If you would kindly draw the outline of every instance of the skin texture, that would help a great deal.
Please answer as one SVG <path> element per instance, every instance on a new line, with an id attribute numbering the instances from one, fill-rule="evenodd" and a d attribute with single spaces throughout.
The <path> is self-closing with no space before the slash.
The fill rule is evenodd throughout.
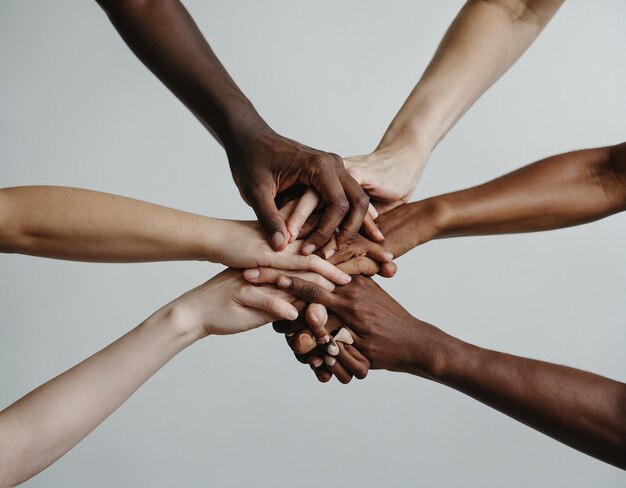
<path id="1" fill-rule="evenodd" d="M 240 271 L 230 269 L 223 272 L 165 306 L 128 333 L 99 352 L 34 390 L 0 412 L 0 487 L 15 486 L 32 477 L 60 458 L 93 430 L 125 401 L 148 379 L 177 354 L 198 340 L 211 335 L 235 334 L 256 328 L 281 316 L 285 305 L 292 308 L 300 302 L 291 294 L 270 286 L 253 286 L 245 282 Z M 317 275 L 303 272 L 300 277 L 315 280 L 323 286 L 333 286 Z"/>
<path id="2" fill-rule="evenodd" d="M 431 153 L 447 133 L 473 104 L 510 68 L 529 47 L 561 6 L 564 0 L 470 0 L 463 7 L 444 36 L 434 56 L 417 84 L 389 126 L 376 149 L 368 155 L 345 158 L 345 167 L 366 191 L 379 212 L 384 213 L 408 201 L 414 191 Z"/>
<path id="3" fill-rule="evenodd" d="M 620 145 L 571 152 L 546 158 L 479 186 L 430 198 L 425 200 L 401 206 L 379 217 L 378 223 L 386 238 L 382 245 L 397 258 L 416 246 L 437 238 L 544 231 L 583 224 L 626 210 L 626 142 Z M 349 245 L 345 250 L 332 256 L 330 262 L 340 262 L 352 252 Z M 360 246 L 370 246 L 365 240 Z"/>
<path id="4" fill-rule="evenodd" d="M 563 366 L 484 349 L 468 344 L 449 335 L 437 328 L 413 317 L 370 278 L 358 277 L 346 286 L 338 287 L 332 292 L 298 278 L 282 276 L 278 281 L 279 286 L 308 302 L 321 304 L 331 312 L 328 323 L 331 330 L 338 321 L 350 330 L 354 338 L 354 347 L 370 361 L 371 368 L 403 372 L 429 379 L 455 389 L 567 445 L 615 466 L 626 469 L 626 384 L 587 372 Z"/>
<path id="5" fill-rule="evenodd" d="M 237 268 L 260 266 L 270 266 L 281 269 L 312 270 L 337 283 L 346 283 L 350 279 L 349 275 L 315 255 L 304 256 L 300 253 L 303 241 L 295 241 L 280 252 L 274 251 L 264 238 L 258 223 L 216 219 L 180 211 L 116 195 L 65 187 L 36 186 L 0 189 L 0 252 L 11 252 L 69 260 L 104 262 L 132 262 L 178 260 L 209 260 Z"/>
<path id="6" fill-rule="evenodd" d="M 359 230 L 368 209 L 369 199 L 360 186 L 349 174 L 339 156 L 309 147 L 274 132 L 257 112 L 229 75 L 214 53 L 184 6 L 178 0 L 98 0 L 126 43 L 137 56 L 194 114 L 222 145 L 226 151 L 234 179 L 244 200 L 254 209 L 268 242 L 277 250 L 284 249 L 291 237 L 275 203 L 275 198 L 278 193 L 296 184 L 309 185 L 317 190 L 325 205 L 324 216 L 319 227 L 308 239 L 301 252 L 310 254 L 329 241 L 337 228 L 341 229 L 338 238 L 339 245 L 350 241 Z"/>

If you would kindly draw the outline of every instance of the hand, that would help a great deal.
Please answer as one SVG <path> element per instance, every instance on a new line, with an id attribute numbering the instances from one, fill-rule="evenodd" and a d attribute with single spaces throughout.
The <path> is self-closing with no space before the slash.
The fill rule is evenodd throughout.
<path id="1" fill-rule="evenodd" d="M 293 199 L 281 209 L 281 215 L 288 216 L 286 223 L 290 236 L 290 242 L 298 238 L 307 236 L 319 226 L 322 215 L 320 210 L 318 210 L 321 200 L 320 196 L 315 190 L 308 188 L 304 193 L 294 194 L 290 192 L 282 192 L 286 199 Z M 370 202 L 368 211 L 363 221 L 362 230 L 364 234 L 374 241 L 379 242 L 385 238 L 374 221 L 378 216 L 378 212 Z M 332 246 L 333 251 L 337 249 L 336 243 L 333 239 Z M 292 208 L 287 212 L 283 211 L 288 205 Z M 328 246 L 332 243 L 330 241 L 324 246 Z"/>
<path id="2" fill-rule="evenodd" d="M 371 199 L 372 203 L 381 214 L 385 213 L 403 204 L 407 203 L 415 190 L 420 177 L 429 157 L 429 152 L 412 149 L 398 149 L 385 147 L 378 149 L 368 155 L 348 157 L 343 160 L 347 170 L 363 188 Z"/>
<path id="3" fill-rule="evenodd" d="M 324 215 L 319 226 L 302 247 L 303 254 L 308 255 L 327 243 L 334 234 L 337 228 L 342 227 L 337 240 L 339 244 L 351 240 L 361 227 L 369 205 L 369 199 L 361 187 L 350 175 L 344 167 L 342 159 L 337 155 L 320 151 L 283 137 L 268 129 L 255 132 L 253 136 L 241 137 L 235 147 L 226 147 L 232 174 L 243 198 L 254 210 L 268 240 L 276 250 L 284 249 L 290 238 L 285 222 L 279 213 L 274 200 L 278 193 L 296 184 L 311 186 L 319 192 L 325 205 Z"/>
<path id="4" fill-rule="evenodd" d="M 287 343 L 295 354 L 296 359 L 302 363 L 309 365 L 320 382 L 325 383 L 329 381 L 333 375 L 343 384 L 349 383 L 354 378 L 363 379 L 367 376 L 370 366 L 368 359 L 352 346 L 354 340 L 348 329 L 344 327 L 336 320 L 329 323 L 326 308 L 322 305 L 313 303 L 308 306 L 305 314 L 301 314 L 296 321 L 274 321 L 274 331 L 285 334 Z"/>
<path id="5" fill-rule="evenodd" d="M 385 236 L 385 240 L 381 243 L 374 243 L 366 239 L 361 239 L 347 245 L 339 252 L 329 258 L 329 262 L 335 264 L 342 263 L 356 256 L 373 256 L 381 246 L 395 258 L 399 257 L 415 247 L 425 243 L 442 235 L 446 227 L 445 222 L 445 208 L 436 197 L 408 204 L 403 204 L 379 216 L 376 222 Z M 371 263 L 367 262 L 360 264 L 367 272 L 361 274 L 371 275 L 379 273 Z M 382 276 L 394 276 L 387 263 L 378 266 Z"/>
<path id="6" fill-rule="evenodd" d="M 244 268 L 267 267 L 289 270 L 308 270 L 319 274 L 338 284 L 344 284 L 350 281 L 350 276 L 333 265 L 316 255 L 303 256 L 300 252 L 304 241 L 296 241 L 287 245 L 282 251 L 274 251 L 267 242 L 263 235 L 259 224 L 251 221 L 224 221 L 225 230 L 219 235 L 223 236 L 223 242 L 216 246 L 219 251 L 211 256 L 212 260 L 234 268 Z"/>
<path id="7" fill-rule="evenodd" d="M 205 283 L 189 291 L 161 309 L 157 314 L 163 313 L 172 318 L 176 325 L 184 331 L 189 332 L 196 336 L 235 334 L 256 328 L 278 318 L 292 320 L 298 317 L 298 307 L 303 308 L 303 303 L 291 294 L 271 286 L 256 286 L 249 284 L 244 280 L 242 271 L 228 269 L 215 276 Z M 334 285 L 315 273 L 294 273 L 302 278 L 315 282 L 325 289 L 332 290 Z"/>
<path id="8" fill-rule="evenodd" d="M 340 327 L 346 327 L 351 333 L 354 340 L 353 346 L 369 360 L 372 369 L 384 369 L 398 371 L 414 371 L 416 367 L 422 375 L 429 376 L 436 367 L 440 349 L 439 345 L 445 341 L 446 334 L 433 326 L 418 320 L 413 317 L 370 278 L 355 277 L 350 284 L 337 288 L 331 292 L 313 283 L 309 283 L 297 277 L 282 276 L 278 280 L 279 287 L 299 297 L 308 302 L 322 305 L 330 312 L 326 328 L 330 330 Z"/>

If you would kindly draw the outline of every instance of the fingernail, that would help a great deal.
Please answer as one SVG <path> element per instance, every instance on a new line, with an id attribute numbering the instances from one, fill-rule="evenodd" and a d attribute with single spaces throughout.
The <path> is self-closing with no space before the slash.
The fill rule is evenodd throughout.
<path id="1" fill-rule="evenodd" d="M 260 275 L 260 271 L 257 267 L 253 269 L 248 269 L 244 271 L 244 275 L 246 279 L 257 279 Z"/>
<path id="2" fill-rule="evenodd" d="M 298 338 L 298 344 L 302 350 L 302 351 L 307 350 L 309 350 L 316 345 L 312 337 L 307 334 L 301 334 Z"/>
<path id="3" fill-rule="evenodd" d="M 285 238 L 283 234 L 281 232 L 277 232 L 273 234 L 272 239 L 272 243 L 275 249 L 279 247 L 285 242 Z"/>
<path id="4" fill-rule="evenodd" d="M 335 336 L 334 338 L 335 342 L 340 341 L 346 344 L 353 344 L 354 340 L 349 330 L 344 327 L 342 327 Z"/>
<path id="5" fill-rule="evenodd" d="M 325 259 L 329 259 L 336 254 L 336 249 L 331 249 L 326 251 L 325 251 L 324 255 Z"/>
<path id="6" fill-rule="evenodd" d="M 289 333 L 286 333 L 285 336 L 289 338 L 293 337 L 296 334 L 293 332 Z"/>
<path id="7" fill-rule="evenodd" d="M 280 279 L 279 277 L 278 283 L 279 287 L 285 288 L 289 288 L 290 287 L 292 283 L 291 279 L 290 279 L 286 277 L 281 277 Z"/>
<path id="8" fill-rule="evenodd" d="M 326 349 L 328 353 L 332 356 L 337 356 L 339 353 L 339 348 L 335 341 L 332 338 L 330 342 Z"/>
<path id="9" fill-rule="evenodd" d="M 347 284 L 351 282 L 351 276 L 347 274 L 345 274 L 341 277 L 341 281 L 343 284 Z"/>
<path id="10" fill-rule="evenodd" d="M 295 320 L 298 316 L 298 312 L 295 310 L 291 310 L 288 314 L 287 318 L 289 319 L 287 320 Z"/>
<path id="11" fill-rule="evenodd" d="M 392 261 L 393 259 L 393 255 L 390 251 L 386 251 L 385 250 L 384 255 L 389 261 Z"/>
<path id="12" fill-rule="evenodd" d="M 320 344 L 328 344 L 330 341 L 330 335 L 325 335 L 321 340 L 317 340 L 317 343 Z"/>
<path id="13" fill-rule="evenodd" d="M 312 357 L 312 364 L 315 368 L 319 368 L 324 362 L 322 358 L 318 357 L 314 357 L 313 359 Z"/>
<path id="14" fill-rule="evenodd" d="M 378 229 L 376 229 L 375 236 L 380 240 L 384 240 L 384 236 L 380 230 Z"/>
<path id="15" fill-rule="evenodd" d="M 330 356 L 325 356 L 324 359 L 325 364 L 331 367 L 336 364 L 336 360 L 334 357 Z"/>
<path id="16" fill-rule="evenodd" d="M 311 312 L 310 314 L 310 318 L 314 323 L 318 323 L 320 319 L 319 318 L 315 313 Z"/>
<path id="17" fill-rule="evenodd" d="M 302 249 L 303 254 L 308 255 L 315 251 L 315 245 L 313 244 L 306 244 Z"/>

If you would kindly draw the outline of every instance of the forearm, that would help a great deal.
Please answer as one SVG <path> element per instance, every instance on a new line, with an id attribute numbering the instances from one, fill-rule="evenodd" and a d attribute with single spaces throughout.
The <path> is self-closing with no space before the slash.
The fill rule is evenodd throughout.
<path id="1" fill-rule="evenodd" d="M 408 372 L 424 376 L 460 391 L 491 407 L 572 447 L 604 461 L 626 469 L 626 384 L 576 369 L 488 350 L 467 344 L 442 333 L 435 349 L 438 356 L 437 365 L 424 374 L 424 367 L 416 361 L 414 367 L 407 368 Z"/>
<path id="2" fill-rule="evenodd" d="M 93 430 L 125 401 L 148 379 L 175 355 L 201 336 L 176 324 L 174 309 L 164 308 L 136 328 L 101 351 L 34 390 L 4 410 L 0 414 L 0 487 L 13 486 L 23 482 L 44 469 L 67 452 Z"/>
<path id="3" fill-rule="evenodd" d="M 137 56 L 194 114 L 213 134 L 226 147 L 246 133 L 269 129 L 249 101 L 237 86 L 213 52 L 194 21 L 180 1 L 173 0 L 98 0 L 113 24 L 129 47 Z"/>
<path id="4" fill-rule="evenodd" d="M 46 257 L 84 261 L 117 262 L 140 262 L 149 261 L 211 259 L 221 244 L 220 238 L 224 225 L 223 221 L 180 211 L 124 197 L 81 189 L 43 186 L 0 189 L 0 251 L 21 253 Z"/>
<path id="5" fill-rule="evenodd" d="M 446 33 L 424 74 L 390 125 L 380 144 L 379 149 L 387 147 L 426 147 L 431 151 L 450 129 L 484 92 L 508 70 L 533 42 L 561 5 L 564 0 L 496 0 L 492 1 L 470 0 L 462 9 Z"/>
<path id="6" fill-rule="evenodd" d="M 597 220 L 626 209 L 626 143 L 618 146 L 578 151 L 551 157 L 527 166 L 480 186 L 434 198 L 440 222 L 437 237 L 528 232 L 547 230 L 577 225 Z"/>
<path id="7" fill-rule="evenodd" d="M 377 222 L 386 238 L 385 245 L 397 258 L 416 246 L 437 238 L 543 231 L 577 225 L 597 220 L 626 209 L 626 143 L 616 146 L 578 151 L 549 157 L 479 186 L 430 198 L 401 206 L 382 216 Z"/>

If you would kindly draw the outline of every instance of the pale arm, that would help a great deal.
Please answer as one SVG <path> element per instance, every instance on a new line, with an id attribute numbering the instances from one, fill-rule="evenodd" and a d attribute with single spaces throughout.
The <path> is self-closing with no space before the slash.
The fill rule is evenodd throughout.
<path id="1" fill-rule="evenodd" d="M 66 453 L 86 436 L 133 394 L 143 383 L 179 352 L 199 338 L 181 328 L 177 329 L 173 317 L 161 311 L 101 351 L 29 393 L 0 413 L 0 487 L 18 485 L 43 470 Z"/>
<path id="2" fill-rule="evenodd" d="M 480 96 L 494 84 L 519 58 L 535 40 L 565 0 L 469 0 L 454 20 L 442 40 L 433 58 L 415 87 L 391 123 L 375 151 L 371 155 L 349 158 L 346 163 L 349 170 L 368 192 L 382 212 L 407 201 L 413 192 L 430 154 L 438 143 Z M 386 181 L 381 182 L 382 175 L 387 175 Z"/>
<path id="3" fill-rule="evenodd" d="M 149 378 L 178 353 L 196 341 L 209 335 L 235 334 L 256 328 L 278 317 L 297 317 L 297 299 L 288 293 L 266 286 L 254 286 L 245 282 L 240 271 L 226 270 L 165 306 L 130 332 L 89 358 L 41 386 L 0 412 L 0 487 L 13 486 L 23 482 L 49 466 L 77 444 L 125 401 Z M 314 273 L 303 273 L 299 275 L 331 289 L 333 285 Z"/>
<path id="4" fill-rule="evenodd" d="M 274 251 L 264 238 L 260 226 L 255 222 L 249 222 L 217 219 L 185 212 L 125 197 L 82 189 L 48 186 L 34 186 L 0 189 L 0 252 L 11 252 L 69 260 L 103 262 L 135 262 L 177 260 L 208 260 L 239 268 L 261 266 L 316 271 L 337 283 L 349 282 L 349 276 L 317 256 L 303 256 L 300 252 L 302 241 L 293 242 L 280 252 Z"/>

